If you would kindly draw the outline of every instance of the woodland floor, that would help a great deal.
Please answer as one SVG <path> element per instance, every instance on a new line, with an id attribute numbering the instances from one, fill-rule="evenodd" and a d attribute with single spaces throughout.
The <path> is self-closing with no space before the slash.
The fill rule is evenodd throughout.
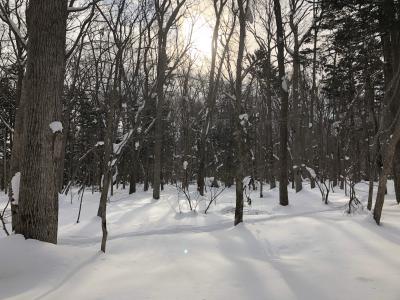
<path id="1" fill-rule="evenodd" d="M 189 212 L 182 197 L 180 214 L 176 188 L 167 186 L 159 201 L 153 201 L 151 191 L 128 195 L 128 189 L 116 191 L 108 206 L 108 224 L 109 236 L 106 254 L 100 253 L 101 227 L 96 214 L 100 195 L 87 190 L 84 194 L 80 224 L 76 223 L 79 205 L 77 190 L 73 190 L 72 205 L 70 194 L 60 200 L 59 245 L 27 240 L 17 234 L 6 238 L 4 232 L 0 232 L 0 299 L 179 299 L 200 300 L 204 299 L 299 300 L 364 299 L 400 300 L 400 207 L 395 203 L 393 188 L 390 183 L 383 213 L 382 226 L 377 226 L 367 210 L 351 215 L 344 213 L 348 199 L 338 187 L 330 196 L 330 205 L 323 205 L 318 189 L 310 190 L 308 184 L 298 195 L 289 189 L 290 205 L 285 207 L 278 206 L 278 189 L 264 191 L 264 198 L 258 198 L 258 191 L 252 192 L 253 204 L 245 207 L 245 223 L 233 228 L 234 187 L 225 190 L 216 205 L 212 205 L 208 214 L 204 215 L 204 203 L 199 204 L 197 213 Z M 361 183 L 355 188 L 359 198 L 365 204 L 368 187 L 367 183 Z M 0 208 L 5 205 L 6 198 L 3 193 L 0 197 Z"/>

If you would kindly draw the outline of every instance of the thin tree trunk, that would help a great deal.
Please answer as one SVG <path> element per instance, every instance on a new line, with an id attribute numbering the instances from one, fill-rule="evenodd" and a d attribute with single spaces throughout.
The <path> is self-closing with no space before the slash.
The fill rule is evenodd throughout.
<path id="1" fill-rule="evenodd" d="M 285 72 L 284 51 L 284 34 L 282 22 L 280 0 L 274 0 L 274 8 L 276 21 L 277 31 L 278 63 L 279 72 L 279 76 L 282 82 L 280 89 L 281 104 L 280 121 L 280 155 L 279 159 L 280 163 L 280 172 L 279 195 L 279 201 L 281 205 L 285 206 L 289 204 L 287 187 L 288 183 L 288 173 L 287 166 L 288 168 L 287 155 L 287 144 L 288 138 L 287 125 L 288 103 L 288 89 L 286 76 Z"/>
<path id="2" fill-rule="evenodd" d="M 14 130 L 13 143 L 11 154 L 10 171 L 10 181 L 16 173 L 20 172 L 20 167 L 22 151 L 22 140 L 23 126 L 24 104 L 24 99 L 22 99 L 22 87 L 24 75 L 24 70 L 22 66 L 22 62 L 18 58 L 18 77 L 16 89 L 17 96 L 16 99 L 15 126 Z M 12 224 L 12 231 L 18 231 L 19 220 L 18 211 L 18 205 L 14 200 L 14 196 L 11 183 L 10 185 L 9 192 L 9 199 L 11 204 Z"/>
<path id="3" fill-rule="evenodd" d="M 163 135 L 163 124 L 162 119 L 163 113 L 164 97 L 164 90 L 165 74 L 167 65 L 166 42 L 166 35 L 162 29 L 159 29 L 158 38 L 158 54 L 157 75 L 157 79 L 156 83 L 157 89 L 157 105 L 156 110 L 155 133 L 154 158 L 153 188 L 153 199 L 160 199 L 161 170 L 161 154 Z M 159 24 L 159 26 L 163 26 L 163 24 Z"/>
<path id="4" fill-rule="evenodd" d="M 243 61 L 246 33 L 246 12 L 248 8 L 248 2 L 245 0 L 237 0 L 239 12 L 239 27 L 240 25 L 239 34 L 239 46 L 236 67 L 235 92 L 236 101 L 235 106 L 235 123 L 236 131 L 235 133 L 237 154 L 237 166 L 235 179 L 236 187 L 236 204 L 234 225 L 237 225 L 243 221 L 243 182 L 244 166 L 245 152 L 244 148 L 243 131 L 246 124 L 242 124 L 243 118 L 239 118 L 242 113 L 242 77 Z M 245 3 L 247 4 L 245 8 Z"/>
<path id="5" fill-rule="evenodd" d="M 274 164 L 273 141 L 273 124 L 272 103 L 271 80 L 272 80 L 271 71 L 271 57 L 270 36 L 268 41 L 267 62 L 267 76 L 266 89 L 267 111 L 266 133 L 267 137 L 267 164 L 270 188 L 271 189 L 276 187 L 275 175 L 274 170 Z"/>

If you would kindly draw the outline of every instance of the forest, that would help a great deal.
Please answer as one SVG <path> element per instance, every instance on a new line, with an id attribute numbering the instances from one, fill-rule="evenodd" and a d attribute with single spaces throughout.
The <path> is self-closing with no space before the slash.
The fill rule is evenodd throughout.
<path id="1" fill-rule="evenodd" d="M 400 1 L 394 0 L 5 0 L 0 1 L 0 299 L 305 299 L 399 299 L 400 201 Z"/>

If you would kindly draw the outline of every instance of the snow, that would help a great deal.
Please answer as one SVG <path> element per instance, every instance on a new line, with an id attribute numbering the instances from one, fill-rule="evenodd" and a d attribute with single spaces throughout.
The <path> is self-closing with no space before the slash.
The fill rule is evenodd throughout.
<path id="1" fill-rule="evenodd" d="M 186 170 L 188 165 L 188 163 L 189 162 L 185 161 L 183 163 L 183 169 Z"/>
<path id="2" fill-rule="evenodd" d="M 54 121 L 50 123 L 49 126 L 53 133 L 60 132 L 62 132 L 63 128 L 62 123 L 59 121 Z"/>
<path id="3" fill-rule="evenodd" d="M 243 113 L 245 114 L 240 114 L 239 117 L 241 126 L 245 126 L 246 122 L 248 122 L 248 118 L 249 118 L 247 113 Z"/>
<path id="4" fill-rule="evenodd" d="M 282 79 L 282 89 L 286 92 L 288 92 L 288 85 L 287 80 L 285 76 L 283 76 Z"/>
<path id="5" fill-rule="evenodd" d="M 122 150 L 131 136 L 133 132 L 133 130 L 130 130 L 122 136 L 121 142 L 113 144 L 113 152 L 115 155 L 119 155 Z"/>
<path id="6" fill-rule="evenodd" d="M 248 114 L 246 113 L 242 114 L 240 114 L 239 117 L 240 120 L 243 120 L 248 121 Z"/>
<path id="7" fill-rule="evenodd" d="M 307 171 L 309 172 L 311 177 L 315 179 L 317 177 L 316 174 L 315 170 L 310 167 L 306 167 Z"/>
<path id="8" fill-rule="evenodd" d="M 4 238 L 4 232 L 0 231 L 0 299 L 151 299 L 264 300 L 317 300 L 350 299 L 371 300 L 375 299 L 400 300 L 400 254 L 400 207 L 395 204 L 393 183 L 388 186 L 388 193 L 384 208 L 382 226 L 377 226 L 367 211 L 352 215 L 343 212 L 348 199 L 338 187 L 330 196 L 330 205 L 321 204 L 319 189 L 311 190 L 305 181 L 303 190 L 297 194 L 289 188 L 290 206 L 278 206 L 278 188 L 271 190 L 264 186 L 264 198 L 258 198 L 258 192 L 252 192 L 253 205 L 244 207 L 244 224 L 234 227 L 233 222 L 235 199 L 235 187 L 227 188 L 206 216 L 201 210 L 195 213 L 188 210 L 184 199 L 180 200 L 183 213 L 178 213 L 177 192 L 173 186 L 166 186 L 159 201 L 153 201 L 151 191 L 128 195 L 128 190 L 116 189 L 108 204 L 107 216 L 109 235 L 106 255 L 99 252 L 101 233 L 100 219 L 96 216 L 100 194 L 87 190 L 84 194 L 80 224 L 75 224 L 80 201 L 76 195 L 71 205 L 69 196 L 60 199 L 59 244 L 54 245 L 33 240 L 24 240 L 19 234 Z M 367 199 L 368 182 L 363 182 L 356 185 L 356 191 L 363 204 Z M 8 197 L 2 193 L 0 197 L 0 208 L 5 206 Z M 195 192 L 196 187 L 192 184 L 189 188 Z"/>
<path id="9" fill-rule="evenodd" d="M 110 162 L 109 161 L 108 166 L 114 166 L 117 161 L 117 159 L 115 158 Z"/>
<path id="10" fill-rule="evenodd" d="M 20 184 L 21 174 L 22 173 L 18 172 L 12 177 L 11 182 L 11 184 L 14 202 L 13 204 L 17 205 L 18 204 L 19 196 Z"/>
<path id="11" fill-rule="evenodd" d="M 104 142 L 102 141 L 98 141 L 95 145 L 94 147 L 103 146 L 104 144 Z"/>

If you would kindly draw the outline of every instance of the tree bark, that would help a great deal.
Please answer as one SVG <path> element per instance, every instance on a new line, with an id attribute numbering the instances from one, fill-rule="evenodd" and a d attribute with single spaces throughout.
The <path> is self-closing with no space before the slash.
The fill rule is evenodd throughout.
<path id="1" fill-rule="evenodd" d="M 65 67 L 65 50 L 66 34 L 67 2 L 62 0 L 49 1 L 45 0 L 31 0 L 26 10 L 27 28 L 29 38 L 27 48 L 27 65 L 24 81 L 21 101 L 24 105 L 21 175 L 19 199 L 19 222 L 15 232 L 22 234 L 27 238 L 32 238 L 53 243 L 57 243 L 58 211 L 57 167 L 61 158 L 62 146 L 62 131 L 53 132 L 49 125 L 53 122 L 62 120 L 62 96 Z"/>
<path id="2" fill-rule="evenodd" d="M 395 128 L 385 152 L 383 170 L 382 168 L 381 174 L 379 180 L 378 190 L 373 214 L 375 220 L 378 225 L 380 224 L 381 215 L 383 207 L 386 190 L 387 177 L 390 171 L 393 161 L 396 149 L 396 145 L 400 142 L 400 118 L 398 118 L 396 122 Z"/>
<path id="3" fill-rule="evenodd" d="M 280 171 L 279 194 L 279 199 L 280 205 L 285 206 L 289 204 L 287 187 L 288 183 L 288 173 L 287 166 L 288 168 L 287 155 L 287 145 L 288 137 L 287 126 L 288 104 L 288 94 L 287 81 L 285 72 L 284 51 L 284 34 L 282 22 L 281 9 L 280 0 L 274 0 L 274 8 L 276 21 L 277 31 L 278 64 L 279 72 L 279 76 L 282 82 L 280 89 L 281 104 L 280 119 L 280 155 L 279 159 L 280 163 Z"/>

